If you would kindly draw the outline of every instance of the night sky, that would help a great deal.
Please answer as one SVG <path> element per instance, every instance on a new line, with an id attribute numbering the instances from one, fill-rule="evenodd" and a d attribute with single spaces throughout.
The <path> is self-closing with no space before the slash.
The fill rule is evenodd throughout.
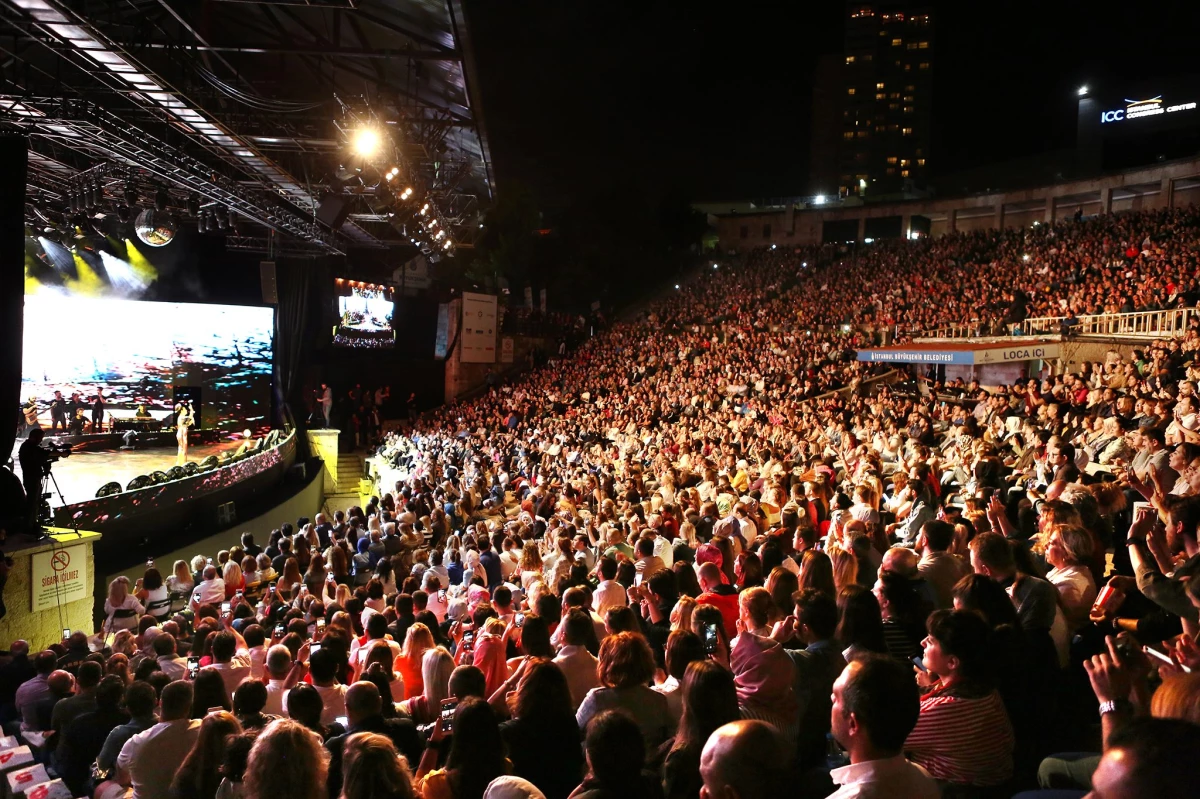
<path id="1" fill-rule="evenodd" d="M 475 47 L 487 131 L 500 192 L 514 181 L 529 187 L 545 208 L 583 192 L 611 193 L 624 188 L 643 197 L 679 192 L 694 200 L 722 200 L 803 194 L 807 184 L 811 78 L 818 55 L 842 52 L 844 3 L 840 0 L 760 2 L 545 0 L 467 0 L 467 10 Z M 1074 146 L 1076 88 L 1195 73 L 1194 32 L 1200 28 L 1200 3 L 971 2 L 935 2 L 934 125 L 931 161 L 935 176 L 994 161 Z"/>

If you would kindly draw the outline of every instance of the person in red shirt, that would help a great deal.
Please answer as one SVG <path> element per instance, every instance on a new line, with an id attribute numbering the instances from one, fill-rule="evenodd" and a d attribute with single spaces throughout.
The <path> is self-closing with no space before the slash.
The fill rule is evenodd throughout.
<path id="1" fill-rule="evenodd" d="M 721 612 L 725 631 L 732 631 L 737 629 L 736 624 L 739 617 L 739 608 L 737 591 L 722 579 L 722 573 L 718 565 L 709 561 L 701 565 L 698 574 L 698 579 L 702 592 L 696 600 L 697 604 L 714 606 Z"/>

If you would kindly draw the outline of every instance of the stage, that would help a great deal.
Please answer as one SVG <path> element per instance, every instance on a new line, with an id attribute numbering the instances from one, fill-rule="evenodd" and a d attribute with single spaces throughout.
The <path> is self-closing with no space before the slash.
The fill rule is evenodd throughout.
<path id="1" fill-rule="evenodd" d="M 73 451 L 70 457 L 62 459 L 54 464 L 53 472 L 67 504 L 94 499 L 97 489 L 109 482 L 116 481 L 124 487 L 135 477 L 169 469 L 176 464 L 177 449 L 172 435 L 172 445 L 123 450 L 117 449 Z M 222 455 L 236 450 L 242 442 L 240 438 L 211 445 L 191 445 L 188 451 L 188 460 L 198 462 L 210 455 Z M 50 498 L 52 507 L 58 507 L 62 502 L 56 494 Z M 13 452 L 14 462 L 17 458 L 18 445 Z"/>

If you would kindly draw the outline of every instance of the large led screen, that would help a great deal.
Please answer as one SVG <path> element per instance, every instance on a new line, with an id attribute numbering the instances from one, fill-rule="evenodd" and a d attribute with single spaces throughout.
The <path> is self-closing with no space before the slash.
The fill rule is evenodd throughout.
<path id="1" fill-rule="evenodd" d="M 72 296 L 56 292 L 39 292 L 25 296 L 22 384 L 22 404 L 35 399 L 43 427 L 49 427 L 49 404 L 58 390 L 68 399 L 77 392 L 89 406 L 98 388 L 103 390 L 108 414 L 131 417 L 140 404 L 159 419 L 170 415 L 174 387 L 201 387 L 200 426 L 229 432 L 269 425 L 271 400 L 273 309 L 260 307 L 158 302 Z"/>
<path id="2" fill-rule="evenodd" d="M 338 306 L 339 320 L 334 332 L 333 342 L 335 346 L 363 348 L 392 348 L 395 343 L 393 320 L 394 307 L 391 290 L 386 287 L 346 281 L 338 279 Z"/>

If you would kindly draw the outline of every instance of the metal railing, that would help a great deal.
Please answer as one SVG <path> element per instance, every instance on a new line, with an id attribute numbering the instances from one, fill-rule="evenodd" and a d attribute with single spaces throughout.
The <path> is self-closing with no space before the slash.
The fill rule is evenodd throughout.
<path id="1" fill-rule="evenodd" d="M 1067 317 L 1038 317 L 1026 319 L 1019 327 L 1021 335 L 1040 335 L 1066 332 L 1076 336 L 1115 336 L 1150 339 L 1182 335 L 1188 328 L 1190 320 L 1200 312 L 1195 308 L 1179 308 L 1163 310 L 1112 314 L 1085 315 L 1077 317 L 1067 326 Z"/>

